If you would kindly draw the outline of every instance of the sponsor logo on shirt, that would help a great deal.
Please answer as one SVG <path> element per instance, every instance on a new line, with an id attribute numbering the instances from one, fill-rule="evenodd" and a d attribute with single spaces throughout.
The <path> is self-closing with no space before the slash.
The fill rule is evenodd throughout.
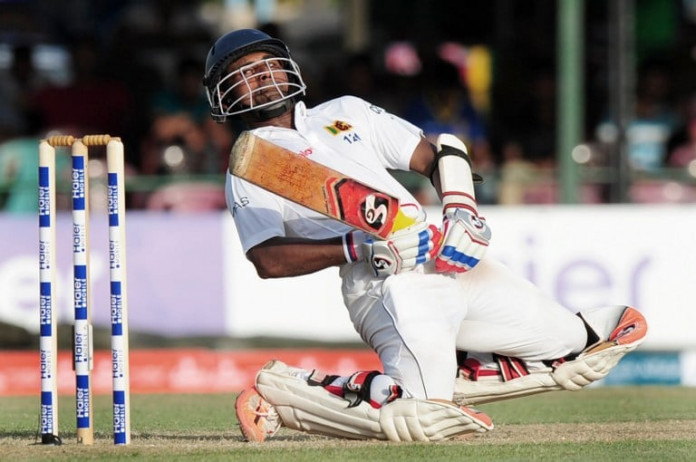
<path id="1" fill-rule="evenodd" d="M 331 125 L 324 127 L 328 132 L 334 136 L 352 129 L 351 125 L 343 121 L 337 120 Z"/>
<path id="2" fill-rule="evenodd" d="M 248 197 L 244 196 L 233 202 L 232 207 L 232 213 L 233 217 L 236 216 L 237 212 L 242 208 L 247 207 L 245 206 L 249 205 L 249 201 Z"/>

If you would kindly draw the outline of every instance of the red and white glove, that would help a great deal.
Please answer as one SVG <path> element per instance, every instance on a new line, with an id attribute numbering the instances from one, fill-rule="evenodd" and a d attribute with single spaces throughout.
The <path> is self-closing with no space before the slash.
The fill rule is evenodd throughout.
<path id="1" fill-rule="evenodd" d="M 436 272 L 466 272 L 473 268 L 483 257 L 487 251 L 491 235 L 491 230 L 483 219 L 465 209 L 457 208 L 451 208 L 443 215 L 443 230 L 444 240 L 441 251 L 435 262 Z"/>
<path id="2" fill-rule="evenodd" d="M 439 175 L 443 206 L 443 222 L 442 231 L 444 238 L 440 253 L 435 262 L 435 269 L 440 272 L 465 272 L 474 268 L 486 253 L 491 237 L 491 231 L 483 218 L 479 216 L 476 203 L 470 163 L 465 144 L 453 135 L 441 134 L 437 141 Z"/>
<path id="3" fill-rule="evenodd" d="M 431 260 L 439 253 L 442 240 L 442 234 L 436 226 L 421 222 L 394 233 L 389 239 L 383 240 L 374 237 L 362 231 L 354 231 L 344 235 L 343 240 L 344 253 L 348 262 L 365 261 L 369 264 L 376 276 L 383 278 L 408 270 Z"/>

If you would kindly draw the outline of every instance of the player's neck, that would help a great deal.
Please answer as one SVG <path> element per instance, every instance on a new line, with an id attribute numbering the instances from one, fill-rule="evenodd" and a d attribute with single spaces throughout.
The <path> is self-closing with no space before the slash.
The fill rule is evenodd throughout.
<path id="1" fill-rule="evenodd" d="M 246 121 L 250 129 L 268 126 L 273 126 L 285 128 L 294 128 L 294 109 L 290 109 L 284 113 L 279 116 L 269 119 L 262 121 Z"/>

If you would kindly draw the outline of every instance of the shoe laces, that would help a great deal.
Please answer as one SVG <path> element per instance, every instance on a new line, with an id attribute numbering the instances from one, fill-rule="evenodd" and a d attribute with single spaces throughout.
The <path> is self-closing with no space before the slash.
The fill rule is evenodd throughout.
<path id="1" fill-rule="evenodd" d="M 259 418 L 257 421 L 263 427 L 267 434 L 271 435 L 275 433 L 280 426 L 280 418 L 279 414 L 271 404 L 265 401 L 251 411 Z"/>

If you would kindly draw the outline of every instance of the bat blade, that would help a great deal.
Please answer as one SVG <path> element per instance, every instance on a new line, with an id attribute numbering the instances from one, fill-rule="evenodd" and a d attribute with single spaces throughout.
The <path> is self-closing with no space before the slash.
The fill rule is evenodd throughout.
<path id="1" fill-rule="evenodd" d="M 414 224 L 415 220 L 403 214 L 398 198 L 369 186 L 339 172 L 270 142 L 247 131 L 241 134 L 235 144 L 230 155 L 229 170 L 231 174 L 296 203 L 335 219 L 380 238 L 386 239 L 394 232 Z"/>

